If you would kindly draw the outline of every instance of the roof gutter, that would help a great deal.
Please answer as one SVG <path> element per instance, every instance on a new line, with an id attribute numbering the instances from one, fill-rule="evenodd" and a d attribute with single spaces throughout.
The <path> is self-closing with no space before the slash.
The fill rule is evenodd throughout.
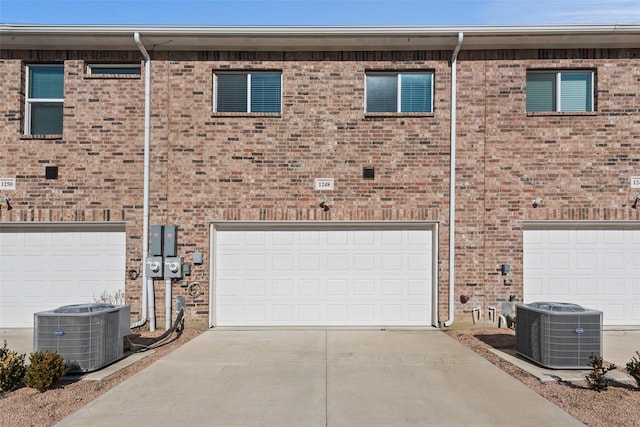
<path id="1" fill-rule="evenodd" d="M 143 207 L 142 249 L 142 282 L 141 286 L 142 290 L 142 316 L 141 320 L 131 325 L 132 329 L 144 325 L 147 320 L 147 306 L 153 307 L 150 311 L 150 331 L 155 331 L 155 318 L 154 314 L 155 308 L 153 303 L 152 286 L 152 279 L 148 278 L 146 268 L 146 264 L 149 247 L 149 209 L 150 165 L 150 116 L 151 60 L 147 51 L 141 41 L 139 32 L 134 32 L 134 38 L 135 42 L 144 57 L 145 63 L 144 124 L 144 148 Z"/>
<path id="2" fill-rule="evenodd" d="M 450 61 L 451 71 L 451 97 L 450 120 L 450 180 L 449 221 L 449 287 L 448 320 L 444 322 L 443 326 L 448 327 L 452 325 L 454 321 L 455 303 L 454 295 L 455 289 L 455 214 L 456 198 L 455 187 L 456 183 L 455 179 L 456 167 L 456 111 L 457 105 L 456 101 L 457 87 L 456 88 L 457 72 L 456 68 L 457 62 L 457 57 L 463 41 L 464 36 L 464 32 L 458 32 L 458 40 Z"/>

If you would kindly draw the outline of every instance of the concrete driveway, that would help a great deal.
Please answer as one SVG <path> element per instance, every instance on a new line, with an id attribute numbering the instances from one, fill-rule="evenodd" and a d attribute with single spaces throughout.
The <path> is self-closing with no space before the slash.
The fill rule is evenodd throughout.
<path id="1" fill-rule="evenodd" d="M 89 404 L 57 425 L 62 426 L 107 426 L 120 425 L 189 426 L 501 426 L 583 425 L 578 421 L 439 330 L 413 331 L 334 331 L 316 330 L 294 331 L 238 331 L 212 330 L 204 333 Z"/>

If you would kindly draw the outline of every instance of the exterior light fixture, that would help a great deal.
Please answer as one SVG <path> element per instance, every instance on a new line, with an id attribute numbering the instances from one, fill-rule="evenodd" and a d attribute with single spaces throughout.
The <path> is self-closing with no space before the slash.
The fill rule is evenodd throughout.
<path id="1" fill-rule="evenodd" d="M 11 211 L 13 208 L 10 203 L 10 199 L 9 196 L 3 195 L 0 199 L 2 202 L 1 204 L 6 204 L 7 208 L 7 211 Z"/>
<path id="2" fill-rule="evenodd" d="M 326 212 L 330 210 L 330 209 L 327 203 L 328 201 L 326 196 L 322 196 L 320 200 L 319 207 L 321 208 Z"/>
<path id="3" fill-rule="evenodd" d="M 637 195 L 635 199 L 633 204 L 632 204 L 631 208 L 636 209 L 637 209 L 637 208 L 638 201 L 640 201 L 640 195 Z"/>

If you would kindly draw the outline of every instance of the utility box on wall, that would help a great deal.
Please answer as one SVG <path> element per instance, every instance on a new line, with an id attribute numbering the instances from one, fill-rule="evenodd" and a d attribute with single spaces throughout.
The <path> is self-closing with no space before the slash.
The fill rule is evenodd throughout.
<path id="1" fill-rule="evenodd" d="M 163 259 L 159 255 L 155 257 L 150 257 L 146 259 L 146 263 L 145 267 L 146 269 L 147 277 L 152 278 L 163 278 Z"/>
<path id="2" fill-rule="evenodd" d="M 164 226 L 160 225 L 151 225 L 150 251 L 151 255 L 156 256 L 163 256 L 163 246 L 164 230 Z"/>
<path id="3" fill-rule="evenodd" d="M 164 277 L 168 279 L 169 278 L 182 278 L 182 258 L 178 257 L 167 257 L 164 261 Z"/>
<path id="4" fill-rule="evenodd" d="M 163 255 L 166 257 L 175 257 L 177 254 L 177 235 L 176 237 L 177 227 L 174 225 L 164 225 L 163 241 Z"/>

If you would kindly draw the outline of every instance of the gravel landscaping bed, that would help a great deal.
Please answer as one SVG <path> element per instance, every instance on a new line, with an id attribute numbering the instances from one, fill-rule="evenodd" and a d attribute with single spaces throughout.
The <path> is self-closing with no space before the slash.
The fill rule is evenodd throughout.
<path id="1" fill-rule="evenodd" d="M 448 334 L 530 388 L 537 393 L 558 406 L 588 426 L 599 427 L 631 427 L 640 426 L 640 389 L 633 384 L 616 382 L 611 383 L 609 389 L 601 392 L 594 391 L 588 385 L 586 380 L 578 382 L 544 382 L 506 361 L 492 352 L 490 348 L 506 350 L 515 349 L 515 331 L 511 329 L 489 328 L 485 329 L 447 330 Z M 518 421 L 514 420 L 515 427 Z"/>

